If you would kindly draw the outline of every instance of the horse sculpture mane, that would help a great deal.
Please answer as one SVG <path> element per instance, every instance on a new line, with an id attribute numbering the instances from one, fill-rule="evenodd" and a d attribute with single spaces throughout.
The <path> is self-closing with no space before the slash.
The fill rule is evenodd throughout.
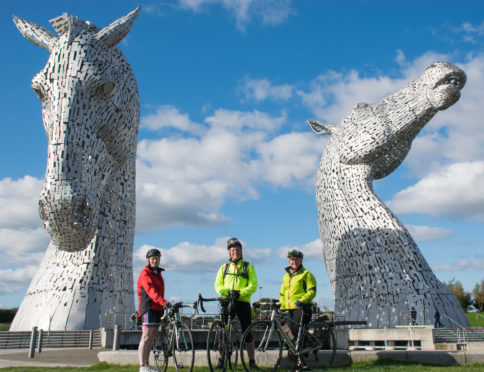
<path id="1" fill-rule="evenodd" d="M 414 315 L 411 321 L 421 324 L 433 324 L 436 309 L 443 315 L 442 323 L 447 327 L 454 326 L 449 318 L 462 325 L 470 324 L 455 297 L 434 275 L 406 228 L 373 192 L 372 181 L 386 176 L 399 166 L 410 149 L 412 141 L 428 121 L 440 110 L 446 109 L 458 100 L 466 79 L 463 71 L 448 63 L 437 63 L 427 68 L 423 75 L 404 88 L 376 104 L 359 104 L 338 126 L 314 121 L 308 122 L 316 134 L 332 135 L 323 153 L 316 179 L 316 197 L 319 219 L 319 226 L 326 266 L 333 291 L 336 315 L 351 320 L 366 320 L 369 328 L 391 327 L 410 323 L 409 314 Z"/>
<path id="2" fill-rule="evenodd" d="M 40 26 L 14 16 L 16 27 L 28 40 L 50 52 L 50 57 L 45 67 L 32 79 L 32 87 L 42 102 L 43 122 L 48 141 L 48 159 L 44 185 L 39 199 L 39 212 L 44 225 L 52 240 L 11 326 L 10 330 L 29 330 L 35 326 L 49 330 L 80 329 L 96 329 L 105 324 L 105 314 L 115 312 L 117 323 L 124 321 L 125 314 L 130 314 L 134 308 L 132 266 L 132 256 L 135 222 L 135 168 L 137 137 L 139 122 L 139 96 L 135 78 L 128 63 L 117 45 L 128 33 L 139 12 L 139 8 L 102 29 L 71 15 L 65 14 L 50 21 L 59 37 Z"/>

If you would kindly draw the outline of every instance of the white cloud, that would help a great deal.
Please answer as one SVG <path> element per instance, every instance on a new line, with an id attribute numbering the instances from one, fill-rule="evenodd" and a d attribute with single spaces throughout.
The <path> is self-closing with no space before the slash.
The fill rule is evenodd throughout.
<path id="1" fill-rule="evenodd" d="M 172 272 L 190 273 L 192 274 L 197 273 L 201 274 L 209 272 L 216 272 L 223 263 L 228 261 L 228 255 L 226 247 L 227 237 L 217 238 L 213 245 L 205 245 L 182 242 L 170 248 L 156 247 L 149 245 L 142 245 L 134 254 L 134 272 L 140 272 L 142 267 L 146 265 L 145 253 L 152 248 L 158 248 L 162 252 L 162 256 L 160 266 Z M 252 248 L 242 241 L 243 247 L 243 257 L 253 263 L 266 261 L 271 254 L 271 249 L 262 249 Z"/>
<path id="2" fill-rule="evenodd" d="M 456 271 L 479 270 L 484 270 L 484 259 L 480 257 L 476 257 L 473 261 L 466 258 L 462 258 L 458 262 L 451 264 L 438 266 L 431 268 L 436 272 Z"/>
<path id="3" fill-rule="evenodd" d="M 460 25 L 462 26 L 455 29 L 455 32 L 461 35 L 464 41 L 472 43 L 477 43 L 479 40 L 484 34 L 484 22 L 480 23 L 482 24 L 474 25 L 469 22 L 465 22 Z"/>
<path id="4" fill-rule="evenodd" d="M 262 24 L 271 25 L 277 25 L 282 23 L 288 18 L 291 13 L 291 0 L 179 0 L 180 8 L 190 10 L 195 12 L 199 12 L 211 5 L 220 5 L 235 17 L 237 27 L 240 31 L 244 31 L 248 23 L 254 18 L 260 19 Z"/>
<path id="5" fill-rule="evenodd" d="M 430 174 L 415 184 L 395 194 L 393 198 L 388 204 L 396 213 L 418 213 L 427 214 L 433 216 L 447 216 L 451 218 L 467 218 L 482 221 L 484 220 L 484 195 L 482 191 L 484 188 L 484 161 L 457 163 L 442 167 L 439 171 Z"/>
<path id="6" fill-rule="evenodd" d="M 452 236 L 453 232 L 449 230 L 437 227 L 424 226 L 420 225 L 406 225 L 406 227 L 409 231 L 414 239 L 417 241 L 431 241 Z"/>
<path id="7" fill-rule="evenodd" d="M 13 265 L 24 266 L 25 262 L 34 263 L 39 263 L 45 252 L 51 239 L 48 234 L 43 228 L 31 229 L 20 228 L 16 229 L 0 228 L 0 250 L 2 259 L 0 263 L 0 267 Z"/>
<path id="8" fill-rule="evenodd" d="M 12 293 L 24 289 L 28 285 L 49 244 L 50 238 L 43 228 L 38 212 L 38 198 L 44 181 L 29 176 L 16 180 L 6 178 L 0 181 L 0 293 Z"/>
<path id="9" fill-rule="evenodd" d="M 278 101 L 283 101 L 287 100 L 291 98 L 293 94 L 294 87 L 290 85 L 286 84 L 279 85 L 275 85 L 266 78 L 262 79 L 252 79 L 246 78 L 241 85 L 239 89 L 245 97 L 247 99 L 252 99 L 256 101 L 263 101 L 267 99 L 272 99 Z"/>
<path id="10" fill-rule="evenodd" d="M 30 282 L 34 275 L 37 270 L 37 266 L 29 264 L 17 269 L 0 269 L 0 293 L 13 293 L 19 291 L 24 291 Z"/>
<path id="11" fill-rule="evenodd" d="M 268 142 L 258 146 L 258 151 L 261 155 L 262 159 L 258 163 L 258 167 L 265 170 L 262 175 L 267 182 L 286 187 L 305 180 L 311 181 L 311 187 L 318 162 L 327 139 L 326 137 L 318 137 L 308 131 L 307 133 L 292 133 L 281 135 Z"/>
<path id="12" fill-rule="evenodd" d="M 142 117 L 140 125 L 144 128 L 155 131 L 165 128 L 172 128 L 195 135 L 199 135 L 203 132 L 204 128 L 202 125 L 190 121 L 188 114 L 183 114 L 175 107 L 171 105 L 163 105 L 156 108 L 156 112 Z"/>
<path id="13" fill-rule="evenodd" d="M 298 184 L 307 185 L 313 177 L 326 139 L 307 133 L 276 134 L 286 121 L 286 115 L 283 111 L 280 116 L 272 116 L 259 111 L 245 112 L 220 109 L 205 119 L 208 127 L 199 138 L 168 137 L 158 140 L 142 140 L 138 146 L 137 179 L 137 230 L 158 229 L 175 225 L 186 225 L 199 226 L 225 223 L 228 219 L 220 213 L 220 208 L 228 198 L 248 199 L 258 197 L 257 187 L 264 182 L 279 187 L 288 187 Z"/>
<path id="14" fill-rule="evenodd" d="M 27 175 L 23 178 L 16 180 L 10 178 L 6 178 L 0 181 L 0 226 L 3 228 L 36 228 L 42 226 L 40 218 L 38 214 L 38 200 L 44 181 Z"/>
<path id="15" fill-rule="evenodd" d="M 288 245 L 278 248 L 278 255 L 282 258 L 287 259 L 287 255 L 289 251 L 296 250 L 301 251 L 304 255 L 304 259 L 314 259 L 323 260 L 323 248 L 322 243 L 320 239 L 317 239 L 313 241 L 302 245 Z"/>

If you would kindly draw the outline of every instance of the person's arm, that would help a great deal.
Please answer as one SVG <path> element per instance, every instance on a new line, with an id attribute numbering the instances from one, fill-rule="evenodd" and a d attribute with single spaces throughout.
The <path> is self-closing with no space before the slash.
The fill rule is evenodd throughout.
<path id="1" fill-rule="evenodd" d="M 248 268 L 248 279 L 247 286 L 240 290 L 240 296 L 247 297 L 245 296 L 250 296 L 254 293 L 256 292 L 258 283 L 257 278 L 256 272 L 252 264 L 249 263 Z"/>
<path id="2" fill-rule="evenodd" d="M 306 281 L 306 293 L 294 304 L 298 307 L 300 307 L 304 304 L 310 304 L 312 300 L 316 295 L 316 280 L 312 273 L 308 271 L 305 274 L 305 278 L 302 279 Z"/>
<path id="3" fill-rule="evenodd" d="M 286 273 L 283 277 L 283 279 L 280 291 L 280 298 L 279 300 L 281 304 L 281 310 L 287 309 L 286 302 L 286 295 L 287 289 L 285 283 L 285 276 L 287 275 Z"/>
<path id="4" fill-rule="evenodd" d="M 164 298 L 164 288 L 160 287 L 158 287 L 156 283 L 154 283 L 150 276 L 145 271 L 143 274 L 143 280 L 142 285 L 146 292 L 153 302 L 154 302 L 161 305 L 161 306 L 165 306 L 169 303 Z"/>
<path id="5" fill-rule="evenodd" d="M 224 285 L 224 280 L 223 275 L 225 267 L 224 263 L 218 270 L 214 286 L 217 293 L 222 297 L 227 297 L 229 293 L 229 289 L 225 288 Z"/>

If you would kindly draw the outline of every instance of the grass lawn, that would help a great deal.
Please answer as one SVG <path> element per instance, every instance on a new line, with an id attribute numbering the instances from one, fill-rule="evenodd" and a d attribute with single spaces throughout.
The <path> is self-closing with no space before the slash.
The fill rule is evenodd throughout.
<path id="1" fill-rule="evenodd" d="M 409 363 L 399 363 L 387 361 L 377 361 L 373 362 L 356 363 L 349 367 L 332 368 L 331 371 L 340 372 L 338 371 L 353 372 L 377 372 L 386 371 L 425 372 L 429 371 L 432 372 L 436 371 L 449 372 L 475 372 L 484 370 L 484 364 L 469 366 L 455 366 L 443 367 Z M 76 372 L 91 371 L 120 372 L 138 372 L 138 366 L 127 366 L 111 365 L 104 363 L 100 363 L 90 367 L 80 368 L 73 368 L 59 367 L 55 368 L 37 367 L 16 367 L 0 368 L 1 372 L 18 372 L 22 371 L 29 372 L 54 371 Z M 209 368 L 196 367 L 192 370 L 195 372 L 208 372 Z M 168 372 L 175 372 L 175 368 L 169 368 Z M 243 368 L 239 367 L 237 371 L 243 372 Z M 329 371 L 313 369 L 314 372 L 321 371 Z M 262 371 L 268 371 L 269 369 L 262 368 Z"/>
<path id="2" fill-rule="evenodd" d="M 8 331 L 11 323 L 0 323 L 0 331 Z"/>
<path id="3" fill-rule="evenodd" d="M 481 313 L 475 312 L 473 313 L 466 313 L 466 315 L 471 325 L 471 327 L 484 327 L 484 312 L 479 312 Z"/>

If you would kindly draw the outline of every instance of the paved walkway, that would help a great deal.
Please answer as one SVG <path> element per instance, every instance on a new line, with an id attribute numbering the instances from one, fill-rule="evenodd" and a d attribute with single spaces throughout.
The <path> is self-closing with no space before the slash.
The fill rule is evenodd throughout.
<path id="1" fill-rule="evenodd" d="M 90 366 L 99 363 L 97 355 L 102 349 L 97 348 L 91 350 L 86 348 L 64 349 L 46 349 L 39 353 L 36 352 L 33 359 L 28 357 L 29 351 L 28 349 L 6 349 L 0 350 L 0 368 L 20 366 L 42 366 L 46 367 L 65 366 L 70 366 L 79 367 Z"/>

